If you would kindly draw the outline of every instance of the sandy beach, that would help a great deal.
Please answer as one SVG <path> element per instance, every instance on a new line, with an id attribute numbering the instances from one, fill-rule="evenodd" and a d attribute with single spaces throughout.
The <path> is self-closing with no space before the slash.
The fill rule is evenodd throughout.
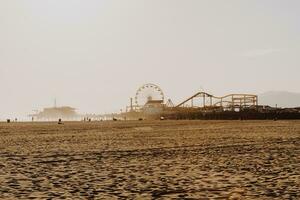
<path id="1" fill-rule="evenodd" d="M 67 122 L 62 125 L 55 123 L 0 123 L 0 199 L 300 199 L 300 121 L 119 121 L 115 122 Z"/>

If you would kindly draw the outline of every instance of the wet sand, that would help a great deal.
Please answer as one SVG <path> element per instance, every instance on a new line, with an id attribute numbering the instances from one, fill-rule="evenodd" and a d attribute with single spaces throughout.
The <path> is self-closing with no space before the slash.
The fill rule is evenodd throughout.
<path id="1" fill-rule="evenodd" d="M 63 125 L 59 125 L 55 123 L 0 123 L 0 199 L 300 199 L 300 121 L 126 121 L 121 122 L 94 122 L 90 123 L 76 122 L 68 122 Z"/>

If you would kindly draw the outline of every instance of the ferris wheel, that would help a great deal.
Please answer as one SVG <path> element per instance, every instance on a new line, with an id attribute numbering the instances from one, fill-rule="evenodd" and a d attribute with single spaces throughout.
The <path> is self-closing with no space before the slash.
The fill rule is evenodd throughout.
<path id="1" fill-rule="evenodd" d="M 144 106 L 148 101 L 155 100 L 159 100 L 163 102 L 165 97 L 164 98 L 164 94 L 160 87 L 154 84 L 148 83 L 149 84 L 145 84 L 138 89 L 135 96 L 135 104 L 138 106 Z"/>

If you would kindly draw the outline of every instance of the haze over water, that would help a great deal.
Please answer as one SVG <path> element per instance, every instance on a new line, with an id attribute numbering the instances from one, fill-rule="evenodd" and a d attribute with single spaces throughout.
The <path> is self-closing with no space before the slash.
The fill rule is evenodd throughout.
<path id="1" fill-rule="evenodd" d="M 132 0 L 128 1 L 68 0 L 1 0 L 0 5 L 0 85 L 1 92 L 0 109 L 0 119 L 11 117 L 23 117 L 37 109 L 52 106 L 56 97 L 58 105 L 68 105 L 78 108 L 81 113 L 94 113 L 117 112 L 129 103 L 129 98 L 134 96 L 136 89 L 144 83 L 151 82 L 158 84 L 164 91 L 167 97 L 172 98 L 173 102 L 179 102 L 202 88 L 207 91 L 218 96 L 233 92 L 252 93 L 257 94 L 272 90 L 287 90 L 293 92 L 300 92 L 299 66 L 300 38 L 300 2 L 296 0 L 281 1 L 277 0 L 213 1 L 190 1 L 166 0 L 154 1 Z"/>

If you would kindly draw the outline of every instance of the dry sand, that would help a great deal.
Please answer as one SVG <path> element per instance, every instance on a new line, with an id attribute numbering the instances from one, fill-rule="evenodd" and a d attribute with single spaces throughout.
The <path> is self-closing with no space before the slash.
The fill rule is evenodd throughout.
<path id="1" fill-rule="evenodd" d="M 66 123 L 62 126 L 55 123 L 22 123 L 0 124 L 0 199 L 174 199 L 300 199 L 300 121 L 148 121 L 119 122 Z"/>

